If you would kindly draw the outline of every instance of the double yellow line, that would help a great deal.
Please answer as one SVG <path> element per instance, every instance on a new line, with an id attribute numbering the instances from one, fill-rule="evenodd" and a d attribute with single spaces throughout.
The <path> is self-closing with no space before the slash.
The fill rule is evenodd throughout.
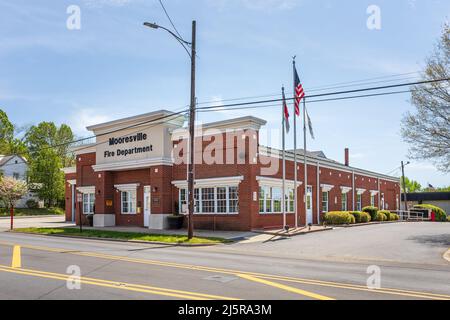
<path id="1" fill-rule="evenodd" d="M 68 254 L 87 257 L 140 264 L 160 266 L 224 274 L 233 275 L 251 281 L 257 282 L 268 285 L 316 299 L 330 300 L 331 298 L 292 287 L 290 287 L 270 281 L 261 281 L 261 279 L 278 281 L 290 283 L 301 284 L 324 287 L 329 287 L 348 290 L 400 296 L 424 299 L 443 300 L 450 300 L 450 296 L 448 295 L 388 288 L 376 289 L 370 289 L 365 286 L 326 281 L 315 280 L 275 275 L 238 270 L 208 267 L 159 261 L 110 255 L 106 254 L 90 252 L 82 252 L 28 245 L 22 245 L 22 247 L 34 250 Z M 0 245 L 11 245 L 13 244 L 0 241 Z"/>
<path id="2" fill-rule="evenodd" d="M 167 296 L 180 299 L 201 300 L 236 300 L 238 299 L 222 296 L 205 294 L 186 291 L 169 289 L 165 288 L 149 286 L 120 282 L 84 277 L 75 278 L 71 275 L 55 273 L 26 269 L 19 269 L 0 265 L 0 272 L 4 272 L 29 276 L 43 278 L 66 281 L 78 280 L 80 284 L 85 284 L 123 290 L 149 294 Z"/>

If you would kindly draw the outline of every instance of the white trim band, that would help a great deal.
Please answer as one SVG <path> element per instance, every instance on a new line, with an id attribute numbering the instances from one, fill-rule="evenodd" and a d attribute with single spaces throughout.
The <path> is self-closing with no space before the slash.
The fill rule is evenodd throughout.
<path id="1" fill-rule="evenodd" d="M 150 159 L 136 160 L 104 164 L 94 165 L 92 167 L 95 172 L 108 171 L 131 170 L 136 169 L 149 168 L 153 166 L 164 165 L 173 166 L 173 162 L 172 159 L 164 158 L 152 158 Z"/>
<path id="2" fill-rule="evenodd" d="M 371 192 L 370 190 L 371 196 L 375 196 L 378 195 L 379 191 L 375 190 L 371 190 Z"/>

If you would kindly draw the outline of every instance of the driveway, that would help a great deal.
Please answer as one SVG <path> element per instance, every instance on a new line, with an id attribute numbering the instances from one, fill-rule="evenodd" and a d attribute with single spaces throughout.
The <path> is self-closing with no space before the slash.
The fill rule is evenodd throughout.
<path id="1" fill-rule="evenodd" d="M 367 261 L 421 264 L 449 265 L 449 262 L 443 259 L 443 255 L 450 247 L 450 223 L 402 223 L 373 225 L 350 228 L 339 228 L 329 231 L 304 235 L 286 239 L 279 239 L 267 242 L 241 243 L 225 246 L 221 246 L 218 250 L 238 253 L 259 255 L 259 254 L 290 258 L 350 262 Z"/>
<path id="2" fill-rule="evenodd" d="M 40 227 L 60 227 L 73 226 L 74 224 L 65 222 L 65 216 L 35 216 L 31 217 L 14 217 L 14 228 L 19 228 Z M 10 229 L 10 218 L 0 218 L 0 232 L 5 231 Z"/>

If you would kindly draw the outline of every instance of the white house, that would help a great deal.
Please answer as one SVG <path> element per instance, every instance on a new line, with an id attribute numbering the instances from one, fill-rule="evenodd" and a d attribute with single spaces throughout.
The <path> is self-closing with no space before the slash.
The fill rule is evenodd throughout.
<path id="1" fill-rule="evenodd" d="M 7 177 L 12 177 L 18 180 L 26 181 L 27 179 L 28 164 L 25 158 L 17 155 L 13 155 L 9 156 L 0 155 L 0 172 L 2 176 Z M 29 193 L 23 197 L 17 204 L 17 208 L 23 208 L 27 207 L 26 202 L 30 199 L 34 199 L 37 201 L 39 201 L 37 197 L 32 193 Z"/>

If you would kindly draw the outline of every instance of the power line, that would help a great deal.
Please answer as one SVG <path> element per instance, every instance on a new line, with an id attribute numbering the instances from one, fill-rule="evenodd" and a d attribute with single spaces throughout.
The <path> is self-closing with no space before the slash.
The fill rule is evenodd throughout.
<path id="1" fill-rule="evenodd" d="M 177 35 L 181 38 L 183 38 L 178 31 L 170 16 L 167 11 L 162 1 L 163 0 L 159 0 L 159 2 L 165 14 Z"/>
<path id="2" fill-rule="evenodd" d="M 305 99 L 308 98 L 324 97 L 326 96 L 347 94 L 354 93 L 372 91 L 378 90 L 395 88 L 407 86 L 411 86 L 423 84 L 427 84 L 446 81 L 450 81 L 450 78 L 446 78 L 444 79 L 438 79 L 423 81 L 413 82 L 391 85 L 374 87 L 342 91 L 324 93 L 320 94 L 310 95 L 305 96 Z M 256 105 L 260 104 L 269 103 L 282 102 L 284 99 L 279 98 L 277 99 L 272 99 L 246 102 L 230 104 L 212 106 L 197 108 L 201 110 L 234 107 L 250 105 Z M 291 101 L 294 100 L 294 97 L 290 98 L 286 98 L 287 101 Z"/>

